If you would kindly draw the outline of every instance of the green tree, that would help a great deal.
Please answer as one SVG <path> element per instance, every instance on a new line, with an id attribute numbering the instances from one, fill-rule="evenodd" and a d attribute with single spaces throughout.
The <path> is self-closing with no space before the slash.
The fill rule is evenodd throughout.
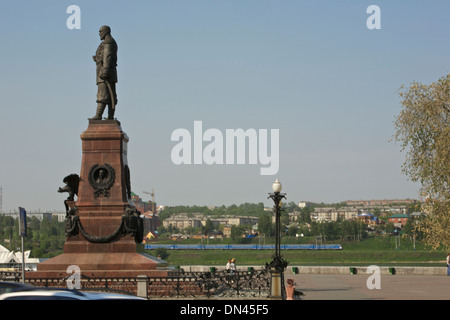
<path id="1" fill-rule="evenodd" d="M 208 218 L 206 221 L 204 226 L 202 226 L 202 231 L 203 235 L 207 235 L 212 231 L 214 230 L 213 225 L 210 219 Z"/>
<path id="2" fill-rule="evenodd" d="M 280 218 L 280 222 L 283 229 L 283 226 L 288 226 L 290 222 L 289 217 L 289 215 L 287 211 L 283 210 L 281 213 Z"/>
<path id="3" fill-rule="evenodd" d="M 298 227 L 296 225 L 293 225 L 289 226 L 287 233 L 288 236 L 295 237 L 298 231 Z"/>
<path id="4" fill-rule="evenodd" d="M 300 212 L 299 219 L 301 220 L 298 222 L 307 223 L 311 223 L 311 218 L 310 216 L 311 214 L 314 210 L 314 208 L 309 206 L 305 206 L 307 207 L 302 208 Z"/>
<path id="5" fill-rule="evenodd" d="M 274 227 L 272 222 L 272 218 L 271 214 L 267 214 L 266 212 L 266 214 L 260 217 L 258 221 L 258 231 L 263 234 L 267 236 L 271 236 L 274 235 Z"/>
<path id="6" fill-rule="evenodd" d="M 419 230 L 423 232 L 426 241 L 434 250 L 441 245 L 448 249 L 450 245 L 450 132 L 450 74 L 429 85 L 413 82 L 408 88 L 402 87 L 400 93 L 402 108 L 396 119 L 394 141 L 401 144 L 402 151 L 406 151 L 406 159 L 402 167 L 403 172 L 412 180 L 421 184 L 421 194 L 428 200 L 423 209 L 429 213 L 419 226 Z"/>
<path id="7" fill-rule="evenodd" d="M 294 212 L 297 208 L 298 210 L 298 206 L 295 202 L 291 201 L 289 202 L 285 205 L 285 210 L 288 212 Z"/>
<path id="8" fill-rule="evenodd" d="M 407 220 L 406 224 L 402 227 L 402 230 L 407 236 L 412 237 L 414 234 L 415 226 L 413 220 L 411 218 Z"/>
<path id="9" fill-rule="evenodd" d="M 166 248 L 157 248 L 155 252 L 156 252 L 156 256 L 161 258 L 162 259 L 166 259 L 169 255 Z"/>
<path id="10" fill-rule="evenodd" d="M 241 237 L 242 233 L 242 229 L 237 226 L 233 225 L 232 227 L 231 225 L 231 229 L 230 236 L 231 238 L 234 243 L 238 243 Z"/>
<path id="11" fill-rule="evenodd" d="M 394 232 L 395 228 L 394 224 L 391 222 L 389 222 L 385 224 L 385 232 L 388 234 L 392 234 Z"/>
<path id="12" fill-rule="evenodd" d="M 38 220 L 36 216 L 32 216 L 29 220 L 28 226 L 32 229 L 35 230 L 40 230 L 40 223 L 39 218 Z"/>

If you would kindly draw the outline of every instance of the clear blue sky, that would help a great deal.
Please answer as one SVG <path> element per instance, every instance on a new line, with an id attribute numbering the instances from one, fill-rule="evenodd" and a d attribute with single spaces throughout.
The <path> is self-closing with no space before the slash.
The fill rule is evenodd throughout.
<path id="1" fill-rule="evenodd" d="M 31 210 L 63 210 L 65 195 L 56 192 L 66 174 L 79 173 L 81 166 L 81 136 L 96 108 L 95 65 L 91 58 L 99 44 L 98 27 L 108 24 L 118 44 L 118 103 L 116 115 L 129 137 L 128 156 L 133 191 L 148 201 L 149 197 L 141 192 L 155 190 L 158 205 L 223 205 L 263 202 L 270 205 L 267 195 L 274 180 L 279 177 L 289 201 L 337 202 L 351 199 L 418 198 L 418 187 L 400 172 L 405 156 L 399 146 L 389 141 L 394 133 L 393 122 L 400 109 L 399 88 L 413 81 L 430 83 L 447 74 L 450 66 L 450 1 L 308 1 L 270 0 L 70 1 L 49 1 L 1 1 L 0 6 L 0 93 L 1 101 L 0 134 L 1 140 L 0 185 L 3 189 L 3 211 L 16 210 L 19 205 Z M 280 129 L 280 168 L 276 176 L 259 175 L 260 165 L 173 165 L 170 155 L 175 143 L 169 138 L 176 128 L 186 128 L 192 133 L 194 120 L 202 120 L 204 129 Z M 81 8 L 81 30 L 70 30 L 66 27 L 67 7 L 74 4 Z M 366 8 L 373 3 L 381 8 L 381 30 L 368 30 Z"/>

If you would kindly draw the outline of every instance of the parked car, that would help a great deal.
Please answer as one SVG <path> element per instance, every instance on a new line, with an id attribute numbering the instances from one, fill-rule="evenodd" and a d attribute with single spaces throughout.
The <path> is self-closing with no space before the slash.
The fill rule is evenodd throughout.
<path id="1" fill-rule="evenodd" d="M 112 293 L 94 292 L 83 292 L 75 290 L 52 288 L 35 288 L 33 289 L 27 289 L 20 291 L 5 293 L 0 295 L 0 300 L 120 300 L 147 300 L 143 298 L 130 295 Z"/>
<path id="2" fill-rule="evenodd" d="M 55 289 L 56 290 L 29 290 L 7 293 L 0 295 L 0 300 L 89 300 L 88 298 L 75 292 Z"/>
<path id="3" fill-rule="evenodd" d="M 147 299 L 140 297 L 139 297 L 132 295 L 114 293 L 100 292 L 80 292 L 89 300 L 147 300 Z"/>
<path id="4" fill-rule="evenodd" d="M 7 281 L 0 281 L 0 294 L 8 293 L 13 292 L 25 290 L 29 290 L 35 287 L 30 286 L 30 285 L 19 282 Z"/>

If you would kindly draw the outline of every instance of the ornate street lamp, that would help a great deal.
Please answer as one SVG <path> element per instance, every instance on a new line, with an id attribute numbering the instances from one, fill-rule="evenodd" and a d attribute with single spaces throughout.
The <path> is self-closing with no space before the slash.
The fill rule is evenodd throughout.
<path id="1" fill-rule="evenodd" d="M 285 295 L 283 288 L 284 288 L 284 272 L 286 268 L 288 263 L 281 256 L 281 229 L 280 218 L 282 209 L 280 205 L 282 199 L 286 198 L 285 193 L 281 193 L 282 185 L 277 178 L 272 187 L 274 193 L 269 193 L 269 197 L 274 201 L 275 225 L 275 235 L 276 239 L 275 248 L 275 252 L 273 260 L 268 264 L 266 264 L 266 268 L 270 270 L 271 274 L 271 297 L 275 299 L 282 299 Z"/>

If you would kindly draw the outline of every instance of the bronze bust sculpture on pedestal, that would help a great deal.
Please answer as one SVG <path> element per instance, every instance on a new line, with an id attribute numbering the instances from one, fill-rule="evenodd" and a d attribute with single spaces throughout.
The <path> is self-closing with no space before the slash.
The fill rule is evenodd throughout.
<path id="1" fill-rule="evenodd" d="M 96 63 L 96 82 L 98 87 L 97 96 L 97 110 L 95 116 L 88 120 L 101 120 L 105 108 L 108 106 L 108 115 L 107 119 L 112 120 L 114 119 L 115 107 L 117 103 L 116 84 L 118 82 L 117 75 L 117 55 L 118 47 L 116 42 L 111 35 L 111 30 L 109 26 L 102 26 L 99 30 L 99 36 L 102 41 L 98 47 L 95 55 L 93 59 Z"/>

